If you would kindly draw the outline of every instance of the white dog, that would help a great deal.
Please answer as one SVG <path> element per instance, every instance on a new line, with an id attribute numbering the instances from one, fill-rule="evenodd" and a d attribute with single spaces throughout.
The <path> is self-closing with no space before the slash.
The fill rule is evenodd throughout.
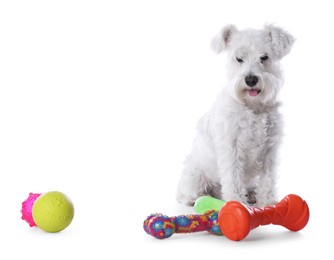
<path id="1" fill-rule="evenodd" d="M 279 104 L 277 97 L 283 82 L 283 77 L 279 62 L 281 58 L 288 54 L 294 42 L 294 38 L 281 28 L 271 25 L 266 25 L 260 30 L 251 29 L 239 30 L 233 25 L 227 25 L 222 30 L 213 40 L 212 47 L 218 53 L 226 51 L 228 61 L 227 72 L 228 83 L 218 97 L 211 110 L 202 117 L 197 126 L 198 133 L 194 141 L 192 150 L 185 161 L 185 167 L 178 186 L 177 198 L 180 203 L 192 205 L 199 196 L 208 195 L 228 201 L 235 200 L 248 205 L 264 206 L 273 204 L 277 202 L 276 180 L 276 166 L 278 147 L 281 141 L 282 129 L 281 117 L 278 110 Z"/>

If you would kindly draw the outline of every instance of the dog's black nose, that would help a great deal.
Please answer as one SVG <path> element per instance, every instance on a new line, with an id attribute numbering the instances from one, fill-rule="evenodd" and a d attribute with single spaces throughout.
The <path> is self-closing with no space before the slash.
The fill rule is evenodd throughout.
<path id="1" fill-rule="evenodd" d="M 249 75 L 245 77 L 245 82 L 249 87 L 253 87 L 257 84 L 258 80 L 258 77 L 253 75 Z"/>

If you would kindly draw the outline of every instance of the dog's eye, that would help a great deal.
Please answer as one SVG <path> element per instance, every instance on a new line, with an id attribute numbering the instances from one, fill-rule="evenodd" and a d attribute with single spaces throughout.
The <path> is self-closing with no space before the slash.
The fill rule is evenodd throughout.
<path id="1" fill-rule="evenodd" d="M 268 60 L 269 56 L 268 58 L 268 55 L 263 55 L 265 56 L 260 57 L 261 62 Z"/>
<path id="2" fill-rule="evenodd" d="M 239 63 L 243 63 L 243 59 L 236 57 L 236 59 Z"/>

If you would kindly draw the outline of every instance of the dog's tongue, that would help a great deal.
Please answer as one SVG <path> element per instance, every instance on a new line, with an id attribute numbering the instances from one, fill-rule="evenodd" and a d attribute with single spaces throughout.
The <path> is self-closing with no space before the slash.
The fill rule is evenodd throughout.
<path id="1" fill-rule="evenodd" d="M 258 95 L 258 90 L 254 89 L 250 89 L 252 90 L 248 90 L 250 96 L 254 96 L 253 97 Z"/>

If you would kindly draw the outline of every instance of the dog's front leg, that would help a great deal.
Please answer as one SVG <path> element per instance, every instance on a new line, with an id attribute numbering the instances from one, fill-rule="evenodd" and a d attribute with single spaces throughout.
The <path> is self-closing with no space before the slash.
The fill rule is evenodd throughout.
<path id="1" fill-rule="evenodd" d="M 222 188 L 222 198 L 227 201 L 236 200 L 242 203 L 247 203 L 247 199 L 246 197 L 247 191 L 245 186 L 245 182 L 246 152 L 241 140 L 235 135 L 234 137 L 230 136 L 227 139 L 226 136 L 221 138 L 217 143 L 217 152 L 218 174 L 219 174 Z"/>
<path id="2" fill-rule="evenodd" d="M 276 159 L 277 155 L 276 147 L 272 147 L 272 148 L 268 150 L 264 158 L 263 168 L 261 173 L 259 176 L 259 183 L 256 192 L 257 202 L 257 206 L 263 207 L 264 206 L 273 205 L 278 202 L 277 190 L 276 185 Z"/>

